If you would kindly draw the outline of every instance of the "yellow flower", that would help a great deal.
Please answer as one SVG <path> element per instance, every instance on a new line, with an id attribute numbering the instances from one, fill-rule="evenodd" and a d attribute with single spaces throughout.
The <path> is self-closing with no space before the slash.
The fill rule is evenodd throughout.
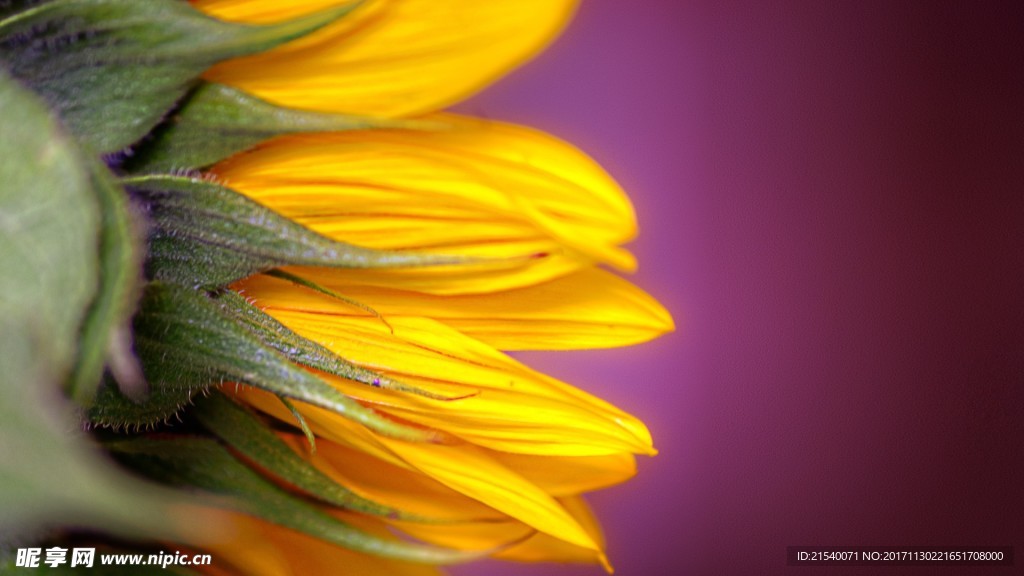
<path id="1" fill-rule="evenodd" d="M 429 396 L 372 387 L 318 373 L 338 389 L 393 420 L 443 432 L 442 442 L 417 444 L 384 437 L 329 411 L 298 403 L 298 409 L 318 438 L 316 454 L 310 454 L 300 434 L 284 431 L 280 436 L 328 475 L 368 498 L 432 521 L 423 523 L 364 517 L 345 511 L 331 511 L 348 522 L 385 535 L 389 525 L 424 541 L 462 549 L 494 549 L 497 557 L 522 560 L 605 561 L 601 531 L 579 495 L 626 480 L 635 473 L 634 454 L 654 454 L 650 434 L 640 420 L 593 396 L 526 367 L 498 350 L 596 348 L 640 343 L 674 328 L 670 316 L 652 297 L 598 265 L 631 271 L 635 258 L 620 246 L 637 232 L 631 202 L 600 166 L 570 145 L 528 128 L 440 113 L 436 110 L 468 95 L 543 48 L 566 23 L 575 1 L 370 0 L 337 24 L 267 53 L 220 64 L 206 78 L 236 86 L 284 106 L 379 116 L 416 116 L 427 129 L 362 131 L 281 137 L 213 166 L 211 173 L 231 188 L 326 236 L 372 248 L 466 256 L 468 264 L 385 270 L 290 268 L 290 272 L 376 311 L 380 318 L 343 300 L 275 277 L 255 276 L 233 287 L 289 328 L 360 365 L 428 392 Z M 250 518 L 237 517 L 238 539 L 216 548 L 218 557 L 246 574 L 322 573 L 325 566 L 346 566 L 349 573 L 434 574 L 436 569 L 361 556 Z M 286 3 L 257 0 L 200 0 L 195 5 L 221 18 L 254 22 L 276 21 L 342 3 L 328 0 Z M 236 398 L 284 422 L 295 423 L 294 416 L 275 396 L 255 389 L 228 387 Z"/>

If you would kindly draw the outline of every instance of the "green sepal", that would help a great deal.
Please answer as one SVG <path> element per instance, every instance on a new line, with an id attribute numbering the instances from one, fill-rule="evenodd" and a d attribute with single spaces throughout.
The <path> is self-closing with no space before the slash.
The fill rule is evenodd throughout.
<path id="1" fill-rule="evenodd" d="M 306 370 L 291 362 L 286 356 L 266 345 L 246 328 L 239 325 L 215 299 L 189 289 L 167 284 L 152 283 L 147 286 L 134 322 L 136 348 L 141 359 L 146 380 L 151 387 L 169 387 L 181 389 L 196 389 L 226 382 L 246 384 L 334 412 L 386 436 L 420 442 L 436 442 L 444 439 L 440 432 L 400 424 L 360 404 Z"/>
<path id="2" fill-rule="evenodd" d="M 99 247 L 99 288 L 83 322 L 78 359 L 69 382 L 70 396 L 83 406 L 89 406 L 93 400 L 105 365 L 109 366 L 126 393 L 138 398 L 145 389 L 130 344 L 130 318 L 136 303 L 141 277 L 142 247 L 129 211 L 127 195 L 104 166 L 95 161 L 91 169 L 91 179 L 102 217 Z"/>
<path id="3" fill-rule="evenodd" d="M 317 449 L 316 438 L 304 415 L 298 409 L 288 398 L 278 395 L 279 400 L 289 411 L 295 420 L 307 441 L 309 448 L 310 454 L 315 454 Z"/>
<path id="4" fill-rule="evenodd" d="M 124 169 L 134 173 L 158 173 L 203 168 L 275 136 L 292 133 L 333 132 L 373 128 L 417 127 L 417 122 L 314 112 L 280 107 L 234 88 L 219 84 L 203 83 L 191 92 L 172 115 L 155 130 L 153 134 L 134 151 L 132 157 L 125 162 Z"/>
<path id="5" fill-rule="evenodd" d="M 138 200 L 147 213 L 151 226 L 149 233 L 149 258 L 146 264 L 147 275 L 153 279 L 190 287 L 217 288 L 259 272 L 285 265 L 299 265 L 350 268 L 408 267 L 465 262 L 464 258 L 382 251 L 359 247 L 333 240 L 310 230 L 224 186 L 201 179 L 168 175 L 153 175 L 123 179 L 124 183 Z"/>
<path id="6" fill-rule="evenodd" d="M 219 393 L 213 393 L 207 398 L 200 400 L 191 412 L 203 425 L 228 445 L 264 470 L 323 502 L 339 507 L 373 515 L 406 520 L 420 520 L 394 508 L 381 505 L 356 494 L 333 480 L 297 454 L 283 441 L 246 409 Z"/>
<path id="7" fill-rule="evenodd" d="M 192 387 L 153 386 L 142 399 L 132 399 L 125 395 L 109 375 L 105 375 L 94 402 L 86 412 L 87 421 L 93 426 L 118 430 L 138 431 L 152 428 L 162 423 L 168 423 L 173 418 L 179 418 L 182 411 L 192 405 L 192 400 L 195 395 L 203 392 L 204 388 L 200 386 Z"/>
<path id="8" fill-rule="evenodd" d="M 195 488 L 227 497 L 219 501 L 225 508 L 245 513 L 355 551 L 400 560 L 434 564 L 450 564 L 479 558 L 485 553 L 460 551 L 378 537 L 359 530 L 275 486 L 238 460 L 225 448 L 210 438 L 177 436 L 165 439 L 141 438 L 110 443 L 106 445 L 120 461 L 148 476 L 177 486 Z"/>
<path id="9" fill-rule="evenodd" d="M 325 347 L 294 332 L 269 315 L 247 301 L 240 295 L 232 291 L 225 291 L 218 294 L 217 300 L 240 324 L 245 326 L 266 345 L 287 356 L 292 362 L 370 386 L 408 393 L 439 400 L 452 400 L 456 399 L 441 395 L 410 385 L 357 365 L 339 356 Z"/>
<path id="10" fill-rule="evenodd" d="M 42 96 L 84 144 L 102 153 L 119 152 L 143 137 L 162 120 L 207 68 L 225 59 L 261 52 L 308 34 L 350 12 L 353 6 L 341 7 L 280 24 L 260 26 L 223 22 L 207 16 L 182 0 L 52 0 L 18 12 L 0 20 L 0 58 L 10 69 L 11 73 Z"/>

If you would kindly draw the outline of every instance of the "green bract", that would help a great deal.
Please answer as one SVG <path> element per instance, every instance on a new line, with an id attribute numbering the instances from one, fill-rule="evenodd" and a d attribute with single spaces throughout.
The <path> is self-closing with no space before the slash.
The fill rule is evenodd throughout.
<path id="1" fill-rule="evenodd" d="M 260 52 L 314 31 L 351 10 L 352 6 L 273 26 L 252 26 L 221 22 L 204 15 L 179 0 L 51 0 L 15 13 L 0 21 L 0 57 L 13 75 L 40 94 L 82 142 L 101 153 L 117 152 L 137 142 L 153 129 L 169 112 L 209 66 L 228 58 Z"/>
<path id="2" fill-rule="evenodd" d="M 380 505 L 358 495 L 338 484 L 300 457 L 250 412 L 219 393 L 214 393 L 199 402 L 194 414 L 203 425 L 235 450 L 304 492 L 326 503 L 368 514 L 405 519 L 417 519 L 396 509 Z"/>
<path id="3" fill-rule="evenodd" d="M 202 168 L 271 137 L 291 133 L 337 131 L 372 128 L 418 127 L 415 122 L 320 113 L 279 107 L 229 86 L 205 83 L 200 85 L 187 96 L 169 119 L 158 128 L 150 139 L 143 143 L 126 163 L 128 171 L 139 173 L 156 173 L 174 170 Z"/>
<path id="4" fill-rule="evenodd" d="M 464 260 L 367 249 L 336 241 L 316 233 L 223 186 L 199 179 L 166 175 L 133 177 L 124 181 L 148 216 L 150 231 L 147 273 L 150 278 L 180 285 L 212 288 L 226 285 L 256 273 L 287 264 L 342 268 L 386 268 L 458 263 Z"/>
<path id="5" fill-rule="evenodd" d="M 220 307 L 217 293 L 209 297 L 189 289 L 152 282 L 147 288 L 134 324 L 137 351 L 143 359 L 145 375 L 151 386 L 193 390 L 226 381 L 243 383 L 329 410 L 358 422 L 386 436 L 415 441 L 431 441 L 440 439 L 434 432 L 403 425 L 381 416 L 341 393 L 317 376 L 293 363 L 288 356 L 263 343 L 260 333 L 232 320 L 232 308 Z"/>

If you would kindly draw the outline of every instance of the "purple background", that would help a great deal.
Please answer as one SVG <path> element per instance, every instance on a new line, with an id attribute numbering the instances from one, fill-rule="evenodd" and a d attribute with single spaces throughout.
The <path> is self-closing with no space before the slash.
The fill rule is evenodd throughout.
<path id="1" fill-rule="evenodd" d="M 611 559 L 620 576 L 699 574 L 931 574 L 935 568 L 785 568 L 786 545 L 1014 545 L 1024 557 L 1024 350 L 1024 135 L 1024 20 L 1012 3 L 866 2 L 716 2 L 585 0 L 576 22 L 550 51 L 458 110 L 538 126 L 581 145 L 623 183 L 637 204 L 642 236 L 633 245 L 642 263 L 635 279 L 674 311 L 680 331 L 653 343 L 624 350 L 524 355 L 531 364 L 613 400 L 649 423 L 662 455 L 641 461 L 639 478 L 591 498 L 606 526 Z M 601 575 L 597 567 L 487 564 L 452 569 L 456 575 Z M 944 568 L 942 574 L 1012 573 L 1014 569 Z"/>

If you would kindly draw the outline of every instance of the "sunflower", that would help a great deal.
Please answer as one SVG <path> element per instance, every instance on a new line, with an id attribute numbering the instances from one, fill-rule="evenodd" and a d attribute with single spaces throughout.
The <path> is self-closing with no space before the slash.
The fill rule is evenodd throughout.
<path id="1" fill-rule="evenodd" d="M 98 310 L 126 310 L 105 314 L 104 377 L 90 387 L 85 344 L 70 368 L 71 395 L 80 402 L 102 448 L 134 471 L 199 497 L 191 502 L 232 512 L 213 516 L 226 537 L 187 536 L 179 526 L 155 537 L 212 554 L 215 564 L 194 568 L 212 574 L 436 574 L 435 564 L 490 556 L 511 560 L 597 562 L 609 567 L 599 526 L 581 495 L 625 481 L 636 472 L 634 455 L 656 453 L 642 421 L 572 386 L 533 370 L 503 352 L 613 347 L 641 343 L 673 329 L 672 319 L 656 300 L 606 268 L 632 272 L 636 260 L 622 245 L 637 233 L 630 200 L 603 169 L 572 145 L 530 128 L 440 112 L 536 54 L 567 24 L 575 1 L 370 0 L 356 4 L 334 1 L 194 0 L 190 7 L 174 1 L 154 13 L 175 33 L 134 30 L 141 17 L 114 0 L 0 4 L 0 39 L 5 38 L 13 76 L 38 93 L 88 155 L 103 152 L 107 168 L 90 168 L 93 182 L 112 191 L 97 231 L 102 246 L 99 288 L 81 322 L 86 336 Z M 63 64 L 91 50 L 115 50 L 101 37 L 126 31 L 129 45 L 166 37 L 146 64 L 160 66 L 160 50 L 194 64 L 158 115 L 148 114 L 164 96 L 140 87 L 149 107 L 120 106 L 124 128 L 101 133 L 55 85 L 67 81 L 29 70 L 26 33 L 54 43 Z M 212 22 L 220 27 L 198 57 L 182 46 Z M 74 15 L 101 41 L 72 39 L 62 48 Z M 130 205 L 144 215 L 145 243 L 133 242 Z M 145 286 L 133 288 L 132 266 L 144 268 Z M 179 507 L 184 498 L 176 491 L 164 499 Z M 168 56 L 170 71 L 185 67 Z M 117 319 L 133 315 L 130 330 Z"/>

